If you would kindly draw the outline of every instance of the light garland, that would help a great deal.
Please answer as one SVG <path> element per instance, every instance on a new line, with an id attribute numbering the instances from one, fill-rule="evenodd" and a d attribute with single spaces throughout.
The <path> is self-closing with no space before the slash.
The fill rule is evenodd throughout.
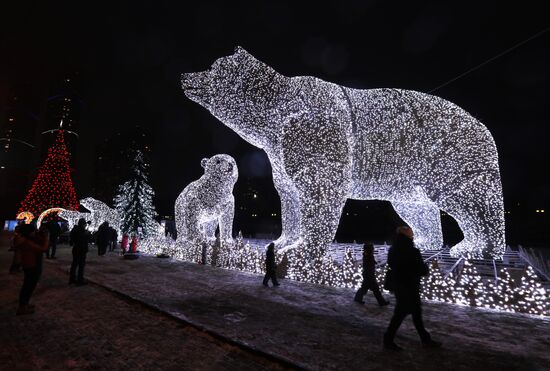
<path id="1" fill-rule="evenodd" d="M 34 218 L 34 216 L 31 212 L 27 212 L 25 211 L 17 214 L 16 219 L 17 220 L 24 220 L 25 225 L 26 224 L 30 224 Z"/>
<path id="2" fill-rule="evenodd" d="M 44 218 L 53 213 L 59 213 L 67 210 L 63 209 L 64 208 L 51 208 L 42 212 L 37 220 L 37 229 L 39 229 Z"/>
<path id="3" fill-rule="evenodd" d="M 418 92 L 398 89 L 378 89 L 362 90 L 347 88 L 312 77 L 285 77 L 238 47 L 233 55 L 218 59 L 208 71 L 182 74 L 182 87 L 189 98 L 205 107 L 217 118 L 251 144 L 265 150 L 272 166 L 274 183 L 281 199 L 282 233 L 275 245 L 284 252 L 307 250 L 307 260 L 319 260 L 315 265 L 320 267 L 328 244 L 333 240 L 346 199 L 383 200 L 391 202 L 396 212 L 414 231 L 419 249 L 440 249 L 443 243 L 439 210 L 443 210 L 457 220 L 465 238 L 451 249 L 452 255 L 470 257 L 492 256 L 499 259 L 505 250 L 503 200 L 496 146 L 490 133 L 485 126 L 461 108 L 441 98 Z"/>
<path id="4" fill-rule="evenodd" d="M 197 180 L 187 185 L 178 197 L 175 203 L 175 220 L 177 232 L 177 240 L 182 249 L 192 249 L 203 242 L 211 242 L 216 239 L 215 232 L 219 225 L 220 237 L 224 244 L 230 243 L 232 239 L 232 229 L 234 214 L 234 202 L 233 189 L 238 177 L 238 169 L 235 161 L 230 155 L 219 154 L 202 160 L 201 165 L 204 169 L 204 174 Z"/>

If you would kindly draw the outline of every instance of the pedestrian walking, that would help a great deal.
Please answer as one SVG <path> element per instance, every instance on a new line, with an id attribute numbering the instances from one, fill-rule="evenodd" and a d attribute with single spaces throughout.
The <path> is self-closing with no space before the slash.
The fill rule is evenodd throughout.
<path id="1" fill-rule="evenodd" d="M 118 239 L 118 233 L 116 229 L 112 227 L 110 227 L 110 240 L 109 251 L 114 251 L 116 247 Z"/>
<path id="2" fill-rule="evenodd" d="M 275 257 L 274 244 L 272 241 L 267 247 L 265 264 L 266 266 L 266 273 L 263 280 L 263 285 L 268 287 L 268 283 L 271 278 L 273 286 L 279 286 L 276 275 L 276 266 Z"/>
<path id="3" fill-rule="evenodd" d="M 62 232 L 61 228 L 57 222 L 57 221 L 52 220 L 47 223 L 47 227 L 49 232 L 49 247 L 47 252 L 46 253 L 46 257 L 50 259 L 56 259 L 55 257 L 58 239 Z"/>
<path id="4" fill-rule="evenodd" d="M 73 258 L 70 270 L 70 275 L 69 284 L 83 285 L 87 283 L 84 278 L 84 269 L 86 261 L 86 257 L 88 252 L 88 244 L 92 238 L 90 233 L 86 229 L 86 222 L 84 218 L 80 218 L 76 226 L 75 225 L 70 233 L 70 244 L 72 247 L 72 254 Z"/>
<path id="5" fill-rule="evenodd" d="M 365 303 L 363 299 L 369 289 L 372 291 L 377 301 L 380 306 L 385 306 L 389 304 L 389 301 L 385 300 L 381 293 L 375 276 L 376 262 L 373 252 L 374 252 L 374 247 L 372 243 L 365 243 L 363 247 L 363 263 L 362 274 L 363 280 L 361 286 L 355 294 L 354 301 L 364 305 Z"/>
<path id="6" fill-rule="evenodd" d="M 21 264 L 24 272 L 24 278 L 19 297 L 19 306 L 16 313 L 18 315 L 22 315 L 34 313 L 34 305 L 30 305 L 29 302 L 39 280 L 42 272 L 42 260 L 43 254 L 48 248 L 49 243 L 48 238 L 48 234 L 44 226 L 39 233 L 35 230 L 35 224 L 25 224 L 20 226 L 19 230 L 14 240 L 14 248 L 20 251 Z"/>
<path id="7" fill-rule="evenodd" d="M 8 251 L 13 251 L 12 262 L 10 266 L 9 271 L 10 274 L 14 274 L 20 272 L 22 268 L 21 265 L 21 253 L 20 249 L 15 248 L 15 241 L 17 237 L 20 233 L 20 229 L 22 225 L 25 225 L 21 222 L 20 221 L 16 227 L 15 227 L 14 231 L 14 235 L 11 241 L 11 243 L 10 247 Z"/>
<path id="8" fill-rule="evenodd" d="M 408 314 L 412 315 L 413 323 L 417 331 L 424 346 L 434 348 L 440 347 L 442 343 L 432 340 L 428 332 L 424 327 L 421 308 L 420 289 L 420 278 L 429 274 L 428 266 L 424 262 L 419 250 L 415 247 L 413 242 L 414 236 L 412 229 L 406 226 L 398 228 L 392 245 L 389 249 L 387 263 L 391 272 L 392 282 L 392 288 L 395 294 L 396 304 L 393 316 L 384 335 L 383 344 L 386 349 L 395 350 L 403 350 L 394 341 L 395 335 L 403 320 Z"/>
<path id="9" fill-rule="evenodd" d="M 108 222 L 104 221 L 99 227 L 96 233 L 97 242 L 98 250 L 98 255 L 101 256 L 105 255 L 106 251 L 111 239 L 111 235 L 110 228 Z"/>

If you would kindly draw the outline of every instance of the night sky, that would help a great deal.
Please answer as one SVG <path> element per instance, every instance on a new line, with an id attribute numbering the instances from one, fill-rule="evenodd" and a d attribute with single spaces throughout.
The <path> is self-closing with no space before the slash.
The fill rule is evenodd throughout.
<path id="1" fill-rule="evenodd" d="M 78 73 L 79 91 L 84 103 L 81 119 L 78 166 L 75 176 L 79 197 L 89 196 L 96 142 L 113 134 L 116 129 L 140 124 L 152 130 L 151 183 L 157 194 L 156 204 L 161 215 L 173 214 L 173 201 L 187 184 L 201 175 L 200 159 L 218 153 L 228 153 L 237 159 L 241 180 L 248 178 L 265 185 L 270 178 L 270 166 L 264 153 L 248 144 L 201 107 L 185 98 L 179 83 L 180 73 L 206 69 L 218 57 L 231 54 L 236 45 L 241 45 L 252 54 L 286 76 L 313 75 L 332 82 L 356 88 L 396 87 L 427 92 L 550 26 L 550 21 L 540 2 L 460 1 L 453 4 L 445 2 L 338 1 L 329 6 L 318 2 L 276 1 L 253 1 L 246 3 L 223 1 L 189 1 L 111 2 L 102 7 L 98 2 L 57 2 L 3 5 L 1 27 L 0 90 L 16 82 L 26 82 L 45 88 L 68 73 Z M 550 35 L 549 31 L 456 81 L 432 92 L 461 106 L 485 124 L 494 136 L 499 152 L 506 208 L 521 202 L 532 208 L 550 208 L 549 144 L 547 135 L 550 73 Z M 273 187 L 264 190 L 268 195 L 275 192 Z"/>

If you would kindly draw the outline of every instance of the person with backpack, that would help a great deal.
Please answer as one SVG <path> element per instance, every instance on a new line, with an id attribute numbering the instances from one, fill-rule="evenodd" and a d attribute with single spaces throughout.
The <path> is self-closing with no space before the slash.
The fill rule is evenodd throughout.
<path id="1" fill-rule="evenodd" d="M 268 287 L 268 283 L 271 278 L 273 286 L 279 286 L 276 275 L 276 266 L 275 257 L 274 244 L 272 241 L 267 247 L 265 264 L 266 266 L 266 273 L 263 280 L 263 285 Z"/>

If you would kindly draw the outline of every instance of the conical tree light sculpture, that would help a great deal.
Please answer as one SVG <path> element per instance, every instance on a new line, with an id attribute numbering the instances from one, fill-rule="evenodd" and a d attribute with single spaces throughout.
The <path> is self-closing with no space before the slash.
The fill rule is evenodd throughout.
<path id="1" fill-rule="evenodd" d="M 48 153 L 45 161 L 40 168 L 31 188 L 22 203 L 18 213 L 29 212 L 37 216 L 47 209 L 54 208 L 61 208 L 69 210 L 78 210 L 79 206 L 72 180 L 70 174 L 71 173 L 69 158 L 70 154 L 66 147 L 64 139 L 64 130 L 58 130 L 56 139 L 54 145 L 48 149 Z"/>

